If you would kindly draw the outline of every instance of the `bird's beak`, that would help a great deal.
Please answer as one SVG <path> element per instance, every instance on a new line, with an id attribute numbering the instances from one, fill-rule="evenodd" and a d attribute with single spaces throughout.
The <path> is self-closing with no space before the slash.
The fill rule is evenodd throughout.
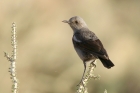
<path id="1" fill-rule="evenodd" d="M 65 20 L 61 21 L 65 23 L 71 23 L 69 21 Z"/>

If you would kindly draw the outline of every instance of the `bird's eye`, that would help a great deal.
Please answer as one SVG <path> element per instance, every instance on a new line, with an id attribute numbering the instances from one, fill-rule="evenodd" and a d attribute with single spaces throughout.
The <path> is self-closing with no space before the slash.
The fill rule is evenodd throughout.
<path id="1" fill-rule="evenodd" d="M 76 24 L 78 24 L 78 21 L 75 21 Z"/>

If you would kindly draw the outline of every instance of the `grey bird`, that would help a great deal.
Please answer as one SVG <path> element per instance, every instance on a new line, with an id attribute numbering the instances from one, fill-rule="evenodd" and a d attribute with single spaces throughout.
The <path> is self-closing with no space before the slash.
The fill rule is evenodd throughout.
<path id="1" fill-rule="evenodd" d="M 74 47 L 77 53 L 83 62 L 84 66 L 84 70 L 83 75 L 81 81 L 82 81 L 84 75 L 86 70 L 86 63 L 90 61 L 91 62 L 95 62 L 96 59 L 99 59 L 102 63 L 104 66 L 105 67 L 109 69 L 110 68 L 114 66 L 114 65 L 111 60 L 110 60 L 108 55 L 102 43 L 99 39 L 95 34 L 95 33 L 89 30 L 85 22 L 82 18 L 78 16 L 75 16 L 73 17 L 68 20 L 65 20 L 61 22 L 68 23 L 73 30 L 73 37 L 72 39 Z"/>

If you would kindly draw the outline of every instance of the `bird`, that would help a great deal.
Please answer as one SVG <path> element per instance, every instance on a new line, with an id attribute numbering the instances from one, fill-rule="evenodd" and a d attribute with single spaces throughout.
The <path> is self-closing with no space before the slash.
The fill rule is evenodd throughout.
<path id="1" fill-rule="evenodd" d="M 86 69 L 86 63 L 89 62 L 94 63 L 96 59 L 98 59 L 102 62 L 103 66 L 109 69 L 114 66 L 113 62 L 110 60 L 106 50 L 103 45 L 99 38 L 96 36 L 94 32 L 90 31 L 87 25 L 83 19 L 81 17 L 77 16 L 74 16 L 72 17 L 68 20 L 64 20 L 61 22 L 67 23 L 69 24 L 73 31 L 73 35 L 72 40 L 74 47 L 75 50 L 80 58 L 83 62 L 84 66 L 84 70 L 81 81 L 79 82 L 81 83 L 85 73 Z"/>

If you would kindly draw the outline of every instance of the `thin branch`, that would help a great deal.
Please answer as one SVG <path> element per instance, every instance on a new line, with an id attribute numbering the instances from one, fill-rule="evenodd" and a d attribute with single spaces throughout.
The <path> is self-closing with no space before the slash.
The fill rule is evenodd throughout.
<path id="1" fill-rule="evenodd" d="M 99 79 L 100 76 L 98 76 L 100 75 L 96 76 L 93 74 L 94 70 L 96 67 L 96 62 L 92 63 L 90 63 L 89 69 L 86 74 L 83 80 L 83 84 L 81 84 L 78 86 L 77 93 L 88 93 L 87 88 L 88 87 L 86 87 L 88 82 L 91 78 L 98 79 Z"/>
<path id="2" fill-rule="evenodd" d="M 12 23 L 12 29 L 11 34 L 12 32 L 11 39 L 11 43 L 13 50 L 12 49 L 12 53 L 11 57 L 8 53 L 4 52 L 4 56 L 6 57 L 9 62 L 11 62 L 9 70 L 13 84 L 12 87 L 12 93 L 17 93 L 18 85 L 17 75 L 15 74 L 17 74 L 16 71 L 16 64 L 15 66 L 16 60 L 17 47 L 17 43 L 16 36 L 17 38 L 16 33 L 16 27 L 15 23 Z"/>

